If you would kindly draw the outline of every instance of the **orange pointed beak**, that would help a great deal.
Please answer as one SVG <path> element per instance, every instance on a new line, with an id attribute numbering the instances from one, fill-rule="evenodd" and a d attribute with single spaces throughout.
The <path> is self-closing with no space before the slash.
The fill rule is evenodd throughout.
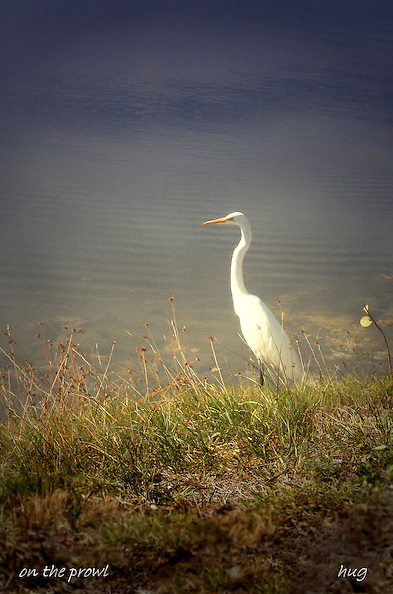
<path id="1" fill-rule="evenodd" d="M 202 224 L 202 225 L 206 225 L 213 224 L 223 223 L 227 221 L 227 218 L 225 217 L 224 217 L 216 219 L 207 221 Z"/>

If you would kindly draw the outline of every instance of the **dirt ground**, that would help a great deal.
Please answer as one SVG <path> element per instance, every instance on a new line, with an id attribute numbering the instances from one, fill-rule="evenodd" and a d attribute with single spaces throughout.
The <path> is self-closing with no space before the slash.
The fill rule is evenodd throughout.
<path id="1" fill-rule="evenodd" d="M 62 580 L 47 580 L 45 588 L 41 580 L 18 580 L 20 588 L 14 592 L 53 594 L 59 592 L 72 592 L 76 594 L 174 594 L 186 592 L 198 594 L 239 594 L 243 593 L 290 594 L 344 594 L 354 592 L 373 594 L 393 594 L 393 487 L 385 487 L 378 500 L 372 503 L 344 505 L 337 514 L 329 515 L 311 504 L 309 522 L 306 517 L 296 525 L 290 522 L 275 526 L 262 520 L 257 526 L 254 519 L 247 519 L 247 510 L 230 505 L 201 509 L 192 520 L 192 534 L 187 542 L 165 548 L 142 546 L 124 541 L 123 546 L 111 552 L 112 563 L 107 579 L 77 579 L 68 585 Z M 32 538 L 31 544 L 25 543 L 31 554 L 31 560 L 40 558 L 46 562 L 59 562 L 66 554 L 72 562 L 73 545 L 59 542 L 58 534 L 46 532 Z M 216 576 L 209 584 L 208 575 Z M 222 575 L 221 584 L 218 575 Z"/>

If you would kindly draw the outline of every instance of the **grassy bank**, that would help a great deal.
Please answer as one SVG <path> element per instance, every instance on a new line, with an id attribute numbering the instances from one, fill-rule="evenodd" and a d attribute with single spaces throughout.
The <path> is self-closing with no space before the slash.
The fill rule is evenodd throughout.
<path id="1" fill-rule="evenodd" d="M 9 418 L 0 426 L 1 456 L 0 590 L 6 592 L 100 592 L 125 594 L 138 593 L 221 593 L 392 592 L 391 556 L 393 537 L 391 478 L 393 474 L 393 380 L 388 376 L 373 378 L 321 379 L 321 384 L 274 388 L 251 385 L 230 387 L 198 377 L 180 349 L 171 365 L 165 364 L 151 345 L 154 357 L 147 358 L 146 351 L 139 350 L 140 372 L 112 373 L 110 359 L 99 367 L 78 349 L 77 332 L 73 332 L 59 345 L 45 345 L 48 365 L 41 371 L 19 355 L 10 336 L 9 369 L 4 372 L 1 386 Z M 367 576 L 336 577 L 341 568 L 367 568 Z M 93 568 L 106 576 L 94 577 Z M 70 575 L 71 567 L 81 575 Z"/>

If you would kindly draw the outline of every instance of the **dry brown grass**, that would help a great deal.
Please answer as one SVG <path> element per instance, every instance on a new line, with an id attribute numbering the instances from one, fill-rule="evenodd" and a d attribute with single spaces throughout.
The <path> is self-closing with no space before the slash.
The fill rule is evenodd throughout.
<path id="1" fill-rule="evenodd" d="M 320 384 L 261 389 L 251 383 L 238 387 L 225 387 L 222 377 L 200 378 L 179 347 L 170 364 L 162 360 L 151 338 L 147 339 L 150 351 L 138 349 L 139 371 L 113 372 L 111 356 L 104 362 L 81 351 L 78 330 L 69 330 L 67 338 L 57 345 L 45 342 L 46 367 L 37 368 L 18 350 L 9 333 L 9 366 L 3 373 L 1 387 L 8 416 L 0 430 L 1 463 L 0 588 L 11 593 L 85 592 L 126 594 L 215 593 L 288 594 L 360 591 L 379 594 L 391 591 L 392 521 L 393 431 L 393 382 L 391 377 L 333 379 L 326 376 Z M 42 578 L 43 567 L 52 565 L 66 568 L 109 567 L 106 578 Z M 368 567 L 365 581 L 336 577 L 341 564 L 353 568 Z M 18 577 L 23 567 L 35 568 L 40 576 Z M 181 341 L 174 325 L 173 341 Z"/>

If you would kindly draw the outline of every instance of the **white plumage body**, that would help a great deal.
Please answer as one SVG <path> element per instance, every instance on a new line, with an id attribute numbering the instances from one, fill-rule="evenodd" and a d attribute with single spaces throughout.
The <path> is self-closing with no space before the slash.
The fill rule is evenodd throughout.
<path id="1" fill-rule="evenodd" d="M 231 265 L 231 286 L 234 308 L 240 320 L 241 329 L 245 340 L 259 361 L 264 363 L 268 368 L 274 368 L 282 376 L 288 379 L 300 380 L 302 376 L 301 366 L 298 358 L 292 349 L 289 339 L 282 326 L 264 302 L 258 297 L 249 293 L 245 287 L 243 277 L 243 259 L 250 245 L 252 237 L 251 230 L 248 219 L 243 213 L 235 212 L 222 218 L 209 221 L 203 224 L 226 223 L 234 224 L 240 227 L 241 233 L 241 239 L 233 253 Z"/>
<path id="2" fill-rule="evenodd" d="M 291 347 L 290 342 L 282 326 L 264 302 L 256 295 L 248 294 L 239 298 L 239 302 L 241 313 L 239 317 L 241 329 L 245 340 L 257 358 L 269 368 L 273 368 L 280 371 L 281 374 L 290 379 L 299 377 L 298 371 L 297 358 Z"/>

